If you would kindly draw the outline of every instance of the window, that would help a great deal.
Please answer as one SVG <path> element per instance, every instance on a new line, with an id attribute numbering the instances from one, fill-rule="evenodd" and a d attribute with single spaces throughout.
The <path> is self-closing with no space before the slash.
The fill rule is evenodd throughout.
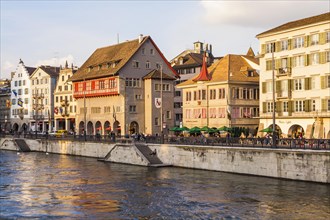
<path id="1" fill-rule="evenodd" d="M 98 65 L 98 70 L 101 70 L 102 69 L 102 65 L 100 65 L 102 64 Z"/>
<path id="2" fill-rule="evenodd" d="M 139 68 L 139 61 L 133 60 L 133 64 L 132 62 L 133 65 L 133 68 Z"/>
<path id="3" fill-rule="evenodd" d="M 293 48 L 300 48 L 304 46 L 304 37 L 302 36 L 298 37 L 297 37 L 293 39 Z"/>
<path id="4" fill-rule="evenodd" d="M 99 83 L 99 89 L 105 89 L 105 81 L 104 80 L 100 80 Z"/>
<path id="5" fill-rule="evenodd" d="M 317 53 L 312 53 L 311 56 L 311 64 L 314 65 L 319 64 L 319 54 Z"/>
<path id="6" fill-rule="evenodd" d="M 327 32 L 326 35 L 326 43 L 330 42 L 330 32 Z"/>
<path id="7" fill-rule="evenodd" d="M 317 84 L 316 83 L 317 77 L 316 76 L 312 76 L 311 79 L 311 89 L 316 89 Z"/>
<path id="8" fill-rule="evenodd" d="M 300 56 L 295 56 L 294 59 L 294 65 L 292 66 L 297 67 L 301 67 L 305 65 L 305 56 L 303 55 L 298 55 Z"/>
<path id="9" fill-rule="evenodd" d="M 155 126 L 159 126 L 159 119 L 160 118 L 156 117 L 154 122 L 155 124 Z"/>
<path id="10" fill-rule="evenodd" d="M 219 99 L 225 99 L 226 95 L 225 92 L 225 88 L 220 88 L 219 91 Z"/>
<path id="11" fill-rule="evenodd" d="M 141 50 L 141 54 L 144 55 L 145 55 L 145 48 L 142 48 Z"/>
<path id="12" fill-rule="evenodd" d="M 148 61 L 146 61 L 146 69 L 150 69 L 151 67 L 150 62 Z"/>
<path id="13" fill-rule="evenodd" d="M 326 54 L 326 62 L 330 62 L 330 51 L 327 51 Z"/>
<path id="14" fill-rule="evenodd" d="M 266 44 L 266 53 L 271 53 L 272 51 L 272 46 L 275 50 L 275 43 L 270 43 Z"/>
<path id="15" fill-rule="evenodd" d="M 18 95 L 22 95 L 22 89 L 18 89 Z"/>
<path id="16" fill-rule="evenodd" d="M 55 102 L 58 103 L 58 96 L 55 97 Z"/>
<path id="17" fill-rule="evenodd" d="M 273 65 L 272 60 L 267 60 L 266 63 L 266 70 L 272 70 L 272 65 L 273 67 L 272 63 Z"/>
<path id="18" fill-rule="evenodd" d="M 62 86 L 59 86 L 58 89 L 60 91 L 62 91 Z"/>
<path id="19" fill-rule="evenodd" d="M 181 108 L 182 104 L 182 102 L 174 102 L 174 108 Z"/>
<path id="20" fill-rule="evenodd" d="M 267 110 L 268 114 L 269 112 L 273 112 L 273 102 L 267 102 Z M 276 102 L 275 104 L 275 108 L 274 108 L 276 112 Z"/>
<path id="21" fill-rule="evenodd" d="M 288 58 L 282 58 L 281 61 L 281 68 L 287 68 L 287 66 Z"/>
<path id="22" fill-rule="evenodd" d="M 202 95 L 201 99 L 204 100 L 206 100 L 206 90 L 202 90 Z"/>
<path id="23" fill-rule="evenodd" d="M 16 88 L 17 85 L 17 81 L 14 82 Z"/>
<path id="24" fill-rule="evenodd" d="M 163 89 L 161 90 L 166 91 L 170 91 L 170 85 L 168 84 L 163 84 Z M 155 84 L 155 91 L 160 91 L 161 89 L 161 84 Z"/>
<path id="25" fill-rule="evenodd" d="M 19 80 L 19 86 L 23 85 L 22 84 L 21 80 Z"/>
<path id="26" fill-rule="evenodd" d="M 281 50 L 283 51 L 284 50 L 288 50 L 288 40 L 286 39 L 287 40 L 282 40 L 281 43 Z"/>
<path id="27" fill-rule="evenodd" d="M 15 105 L 16 103 L 16 99 L 12 99 L 12 105 Z"/>
<path id="28" fill-rule="evenodd" d="M 138 100 L 142 100 L 142 95 L 135 95 L 135 99 Z"/>
<path id="29" fill-rule="evenodd" d="M 316 111 L 316 100 L 314 100 L 316 99 L 312 100 L 311 107 L 312 112 L 313 111 Z"/>
<path id="30" fill-rule="evenodd" d="M 271 93 L 273 90 L 273 85 L 272 81 L 268 81 L 270 82 L 266 82 L 266 92 Z"/>
<path id="31" fill-rule="evenodd" d="M 171 111 L 166 111 L 166 119 L 171 119 L 172 118 L 171 115 Z"/>
<path id="32" fill-rule="evenodd" d="M 140 79 L 138 78 L 126 78 L 125 84 L 126 82 L 126 87 L 140 87 L 141 85 Z"/>
<path id="33" fill-rule="evenodd" d="M 303 112 L 305 108 L 305 105 L 303 104 L 305 104 L 303 100 L 297 100 L 299 101 L 295 101 L 295 111 L 298 112 Z"/>
<path id="34" fill-rule="evenodd" d="M 62 75 L 62 81 L 66 80 L 64 79 L 64 75 Z"/>
<path id="35" fill-rule="evenodd" d="M 210 98 L 208 99 L 212 100 L 216 99 L 216 89 L 211 89 L 210 92 Z"/>
<path id="36" fill-rule="evenodd" d="M 24 90 L 24 94 L 28 94 L 28 88 L 25 88 Z"/>
<path id="37" fill-rule="evenodd" d="M 259 98 L 259 89 L 253 89 L 253 99 L 258 100 Z"/>
<path id="38" fill-rule="evenodd" d="M 134 105 L 130 105 L 129 108 L 129 112 L 134 113 L 136 112 L 136 106 Z"/>
<path id="39" fill-rule="evenodd" d="M 330 111 L 330 99 L 328 99 L 327 102 L 328 106 L 327 104 L 327 110 Z"/>
<path id="40" fill-rule="evenodd" d="M 180 97 L 181 95 L 181 91 L 175 91 L 175 95 L 176 97 Z"/>
<path id="41" fill-rule="evenodd" d="M 191 92 L 186 92 L 186 101 L 191 101 Z"/>
<path id="42" fill-rule="evenodd" d="M 315 45 L 319 44 L 319 34 L 315 34 L 311 35 L 311 45 Z"/>
<path id="43" fill-rule="evenodd" d="M 286 101 L 284 102 L 283 103 L 283 112 L 288 112 L 288 102 Z"/>
<path id="44" fill-rule="evenodd" d="M 302 79 L 296 79 L 294 80 L 295 90 L 302 90 L 303 88 L 304 80 Z"/>
<path id="45" fill-rule="evenodd" d="M 94 114 L 100 114 L 101 112 L 101 107 L 91 107 L 91 113 Z"/>
<path id="46" fill-rule="evenodd" d="M 150 54 L 153 55 L 154 55 L 154 49 L 150 49 Z"/>

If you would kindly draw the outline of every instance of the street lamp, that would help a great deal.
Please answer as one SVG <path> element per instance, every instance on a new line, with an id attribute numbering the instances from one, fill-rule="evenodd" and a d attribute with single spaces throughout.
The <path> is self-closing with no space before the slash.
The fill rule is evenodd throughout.
<path id="1" fill-rule="evenodd" d="M 272 103 L 273 107 L 272 118 L 273 122 L 272 127 L 272 138 L 273 142 L 272 145 L 275 149 L 276 145 L 276 140 L 275 123 L 275 69 L 274 71 L 275 64 L 274 57 L 275 43 L 273 43 L 271 44 L 272 54 L 272 100 L 273 98 Z"/>

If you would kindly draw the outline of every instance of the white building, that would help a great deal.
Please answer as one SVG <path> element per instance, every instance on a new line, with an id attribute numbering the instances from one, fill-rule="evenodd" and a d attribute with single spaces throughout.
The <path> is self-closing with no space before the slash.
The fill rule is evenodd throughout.
<path id="1" fill-rule="evenodd" d="M 30 110 L 32 114 L 30 122 L 30 126 L 31 130 L 35 131 L 35 130 L 44 132 L 47 131 L 51 131 L 53 126 L 52 120 L 53 116 L 54 102 L 54 98 L 53 94 L 58 77 L 59 71 L 59 67 L 45 66 L 40 66 L 34 71 L 30 77 L 31 87 L 32 93 L 31 97 L 32 103 Z"/>
<path id="2" fill-rule="evenodd" d="M 20 59 L 19 63 L 16 70 L 12 75 L 11 82 L 11 106 L 10 119 L 12 127 L 10 128 L 15 132 L 21 132 L 30 130 L 29 125 L 30 117 L 32 117 L 31 110 L 32 106 L 31 97 L 31 91 L 30 76 L 36 68 L 30 67 L 25 66 L 22 60 Z"/>
<path id="3" fill-rule="evenodd" d="M 257 37 L 260 41 L 260 48 L 261 52 L 260 61 L 260 88 L 262 88 L 260 96 L 260 105 L 261 109 L 259 131 L 264 128 L 272 126 L 273 122 L 272 118 L 273 112 L 273 84 L 275 88 L 275 99 L 276 119 L 275 124 L 282 134 L 294 137 L 300 133 L 304 134 L 306 138 L 330 138 L 330 13 L 327 13 L 287 23 L 257 35 Z M 274 85 L 272 79 L 273 67 L 272 63 L 274 63 Z M 274 53 L 272 51 L 272 45 L 274 48 Z"/>

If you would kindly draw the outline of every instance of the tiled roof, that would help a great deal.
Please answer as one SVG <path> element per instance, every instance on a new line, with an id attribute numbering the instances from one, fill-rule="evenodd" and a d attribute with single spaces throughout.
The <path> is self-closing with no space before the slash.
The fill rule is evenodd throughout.
<path id="1" fill-rule="evenodd" d="M 319 15 L 306 18 L 290 22 L 284 24 L 269 30 L 261 33 L 256 36 L 256 37 L 260 37 L 261 35 L 278 32 L 299 27 L 308 25 L 312 24 L 326 21 L 330 21 L 330 12 L 326 12 L 328 13 L 321 14 Z"/>
<path id="2" fill-rule="evenodd" d="M 47 73 L 52 77 L 57 77 L 59 74 L 60 69 L 59 67 L 47 66 L 40 66 L 40 70 L 41 69 Z"/>
<path id="3" fill-rule="evenodd" d="M 95 51 L 70 79 L 72 81 L 77 81 L 86 79 L 90 79 L 104 77 L 113 75 L 117 75 L 117 73 L 126 63 L 134 54 L 142 44 L 148 37 L 144 37 L 141 43 L 139 43 L 139 39 L 137 39 L 101 48 L 96 49 Z M 102 65 L 100 70 L 99 65 Z"/>
<path id="4" fill-rule="evenodd" d="M 143 79 L 161 79 L 161 75 L 160 71 L 159 71 L 155 69 L 154 69 L 145 76 L 144 75 Z M 175 80 L 175 78 L 166 74 L 163 71 L 162 76 L 163 80 Z"/>
<path id="5" fill-rule="evenodd" d="M 246 82 L 259 82 L 259 75 L 249 64 L 244 58 L 245 58 L 254 63 L 258 65 L 259 61 L 258 59 L 250 56 L 242 55 L 234 55 L 230 54 L 225 56 L 220 60 L 214 63 L 208 68 L 208 72 L 211 76 L 211 80 L 206 83 L 221 82 L 235 81 Z M 195 85 L 198 83 L 192 80 L 197 76 L 195 76 L 188 80 L 182 83 L 177 85 L 178 87 L 185 86 Z M 248 70 L 253 70 L 254 74 L 252 77 L 247 75 Z"/>
<path id="6" fill-rule="evenodd" d="M 189 53 L 182 57 L 183 61 L 182 65 L 181 63 L 180 65 L 179 61 L 172 67 L 175 69 L 177 69 L 189 67 L 195 67 L 202 66 L 203 58 L 203 54 L 193 53 Z"/>
<path id="7" fill-rule="evenodd" d="M 33 75 L 31 74 L 37 69 L 33 67 L 29 67 L 25 66 L 26 69 L 29 74 L 29 76 Z"/>

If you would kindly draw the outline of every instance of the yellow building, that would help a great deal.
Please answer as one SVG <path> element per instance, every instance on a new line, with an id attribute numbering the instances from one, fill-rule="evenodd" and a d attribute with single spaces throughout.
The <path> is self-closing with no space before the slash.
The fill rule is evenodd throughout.
<path id="1" fill-rule="evenodd" d="M 251 47 L 246 55 L 237 55 L 229 54 L 225 56 L 220 60 L 215 62 L 207 69 L 205 58 L 201 72 L 196 76 L 182 83 L 177 85 L 177 88 L 182 89 L 183 97 L 183 125 L 190 128 L 196 126 L 201 127 L 205 126 L 218 128 L 223 126 L 232 127 L 245 127 L 250 129 L 250 133 L 255 134 L 258 125 L 259 107 L 259 76 L 258 72 L 259 68 L 258 59 L 254 57 Z"/>
<path id="2" fill-rule="evenodd" d="M 273 112 L 273 68 L 272 63 L 274 63 L 274 79 L 276 119 L 275 123 L 277 128 L 281 133 L 290 137 L 303 133 L 306 138 L 330 138 L 330 48 L 330 13 L 326 13 L 320 15 L 289 22 L 257 35 L 260 42 L 260 66 L 261 70 L 260 79 L 260 88 L 262 88 L 260 96 L 260 106 L 262 110 L 260 117 L 260 129 L 272 126 L 273 124 L 272 116 Z"/>
<path id="3" fill-rule="evenodd" d="M 113 132 L 119 135 L 138 133 L 152 134 L 154 135 L 164 133 L 174 124 L 173 116 L 174 81 L 177 76 L 175 71 L 165 58 L 150 36 L 141 36 L 137 39 L 97 49 L 86 61 L 70 79 L 73 83 L 73 95 L 76 100 L 77 109 L 76 120 L 76 132 L 82 134 L 85 130 L 87 134 L 106 134 Z"/>

